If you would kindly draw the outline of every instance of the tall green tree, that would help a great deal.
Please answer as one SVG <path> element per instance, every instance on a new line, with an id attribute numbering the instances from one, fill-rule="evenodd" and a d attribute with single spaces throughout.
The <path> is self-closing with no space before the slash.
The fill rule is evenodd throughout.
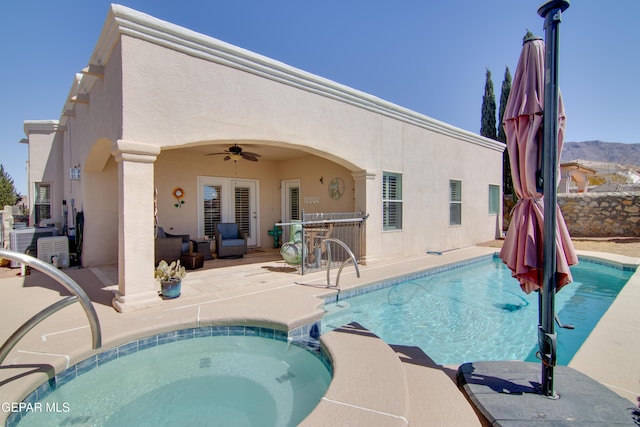
<path id="1" fill-rule="evenodd" d="M 503 124 L 505 111 L 511 88 L 512 80 L 509 68 L 506 66 L 504 77 L 502 84 L 499 108 L 499 113 L 498 132 L 497 137 L 498 141 L 505 143 L 507 142 L 506 135 Z M 503 186 L 504 194 L 513 194 L 513 185 L 508 151 L 506 149 L 503 155 Z"/>
<path id="2" fill-rule="evenodd" d="M 13 180 L 7 172 L 6 173 L 2 164 L 0 164 L 0 209 L 2 209 L 5 205 L 12 206 L 18 202 L 19 198 L 18 194 L 15 188 Z"/>
<path id="3" fill-rule="evenodd" d="M 510 92 L 512 83 L 512 79 L 508 65 L 505 70 L 504 78 L 502 83 L 500 100 L 499 109 L 499 118 L 497 140 L 501 142 L 506 143 L 506 134 L 504 130 L 503 123 L 506 106 Z"/>
<path id="4" fill-rule="evenodd" d="M 497 139 L 496 126 L 496 104 L 492 79 L 491 78 L 491 73 L 488 68 L 486 71 L 486 77 L 485 88 L 482 105 L 481 126 L 480 134 L 485 137 L 492 139 Z"/>

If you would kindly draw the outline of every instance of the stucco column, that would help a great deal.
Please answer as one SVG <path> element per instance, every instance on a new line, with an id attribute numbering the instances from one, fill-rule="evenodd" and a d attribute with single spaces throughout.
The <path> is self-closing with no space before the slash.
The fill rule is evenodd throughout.
<path id="1" fill-rule="evenodd" d="M 159 147 L 149 144 L 122 140 L 118 140 L 113 146 L 112 152 L 118 164 L 119 214 L 118 238 L 118 292 L 111 303 L 118 312 L 131 311 L 156 305 L 162 302 L 155 289 L 154 268 L 154 163 L 160 151 Z"/>
<path id="2" fill-rule="evenodd" d="M 381 215 L 382 211 L 381 200 L 382 188 L 377 184 L 375 172 L 364 170 L 352 172 L 352 176 L 354 180 L 355 192 L 355 211 L 359 211 L 369 215 L 365 228 L 366 232 L 361 243 L 363 251 L 361 262 L 366 265 L 369 261 L 370 263 L 380 256 L 380 249 L 381 242 L 379 230 L 381 230 Z"/>

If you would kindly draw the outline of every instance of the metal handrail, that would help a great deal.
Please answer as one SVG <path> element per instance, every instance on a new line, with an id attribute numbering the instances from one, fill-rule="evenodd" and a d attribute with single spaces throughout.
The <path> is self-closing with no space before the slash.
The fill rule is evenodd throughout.
<path id="1" fill-rule="evenodd" d="M 333 242 L 338 244 L 344 248 L 347 252 L 352 260 L 357 273 L 357 277 L 360 278 L 359 268 L 355 256 L 349 247 L 345 243 L 338 239 L 332 238 L 325 238 L 322 243 L 329 242 Z M 330 245 L 326 245 L 327 259 L 327 283 L 326 287 L 331 287 L 330 278 L 331 258 L 331 254 Z M 338 271 L 336 278 L 336 282 L 335 287 L 337 288 L 339 285 L 339 281 L 340 275 L 344 267 L 349 260 L 350 259 L 345 259 L 342 263 Z"/>
<path id="2" fill-rule="evenodd" d="M 304 226 L 309 225 L 317 225 L 335 223 L 346 223 L 359 222 L 363 222 L 368 218 L 348 218 L 344 219 L 338 219 L 316 220 L 307 221 L 287 222 L 283 222 L 275 223 L 275 225 L 280 226 L 300 225 Z"/>
<path id="3" fill-rule="evenodd" d="M 80 302 L 84 310 L 89 322 L 92 334 L 92 348 L 96 349 L 101 347 L 102 341 L 100 324 L 97 314 L 93 305 L 89 298 L 82 288 L 72 279 L 67 275 L 51 265 L 45 262 L 31 256 L 3 249 L 0 249 L 0 258 L 12 260 L 31 267 L 41 272 L 54 279 L 73 295 L 61 300 L 42 310 L 26 322 L 15 331 L 0 348 L 0 364 L 2 364 L 9 353 L 18 342 L 25 335 L 38 324 L 59 310 L 75 302 Z"/>

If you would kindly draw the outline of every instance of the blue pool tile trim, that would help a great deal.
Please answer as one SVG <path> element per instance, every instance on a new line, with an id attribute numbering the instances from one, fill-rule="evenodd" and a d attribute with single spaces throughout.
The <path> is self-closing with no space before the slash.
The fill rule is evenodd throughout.
<path id="1" fill-rule="evenodd" d="M 419 271 L 375 282 L 363 287 L 343 291 L 341 290 L 337 295 L 325 298 L 325 303 L 334 303 L 338 301 L 393 286 L 406 281 L 414 280 L 463 267 L 493 259 L 499 259 L 499 255 L 496 253 L 473 258 L 463 261 Z M 605 266 L 625 271 L 635 272 L 638 266 L 621 263 L 588 256 L 579 256 L 579 262 L 591 263 Z"/>
<path id="2" fill-rule="evenodd" d="M 101 365 L 139 351 L 167 343 L 204 337 L 221 336 L 251 336 L 272 339 L 298 346 L 308 351 L 319 359 L 331 374 L 333 370 L 332 361 L 328 354 L 319 342 L 320 320 L 288 331 L 255 326 L 208 326 L 178 330 L 147 337 L 136 340 L 105 351 L 88 358 L 59 373 L 38 387 L 23 400 L 24 403 L 34 403 L 42 400 L 51 392 L 79 376 Z M 14 412 L 6 419 L 5 427 L 14 427 L 18 425 L 22 418 L 24 412 Z"/>
<path id="3" fill-rule="evenodd" d="M 617 269 L 627 272 L 635 272 L 639 265 L 625 264 L 614 261 L 588 256 L 584 256 L 580 255 L 579 258 L 579 262 L 583 262 L 595 264 Z"/>
<path id="4" fill-rule="evenodd" d="M 459 268 L 489 260 L 494 258 L 494 253 L 482 256 L 473 258 L 459 262 L 440 266 L 427 269 L 398 276 L 392 278 L 374 282 L 366 286 L 359 288 L 341 291 L 337 295 L 325 298 L 325 303 L 333 303 L 339 300 L 345 299 L 393 286 L 406 281 L 410 281 Z"/>
<path id="5" fill-rule="evenodd" d="M 220 335 L 224 336 L 229 335 L 229 327 L 227 326 L 215 326 L 211 327 L 211 332 L 212 336 L 220 336 Z"/>

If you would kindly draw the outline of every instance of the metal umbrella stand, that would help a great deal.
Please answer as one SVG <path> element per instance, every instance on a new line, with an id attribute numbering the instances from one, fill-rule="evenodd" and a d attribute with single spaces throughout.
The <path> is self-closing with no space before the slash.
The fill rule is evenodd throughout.
<path id="1" fill-rule="evenodd" d="M 554 390 L 554 369 L 556 362 L 556 351 L 557 335 L 554 328 L 555 310 L 556 270 L 556 238 L 558 135 L 558 102 L 559 92 L 558 88 L 559 26 L 563 12 L 569 7 L 570 2 L 566 0 L 551 0 L 542 5 L 538 10 L 538 14 L 545 19 L 545 74 L 543 136 L 543 176 L 544 209 L 543 284 L 539 294 L 539 329 L 538 333 L 539 349 L 542 362 L 542 394 L 547 397 L 556 398 L 557 396 Z"/>
<path id="2" fill-rule="evenodd" d="M 545 19 L 545 44 L 538 37 L 525 40 L 503 119 L 507 139 L 514 189 L 519 199 L 512 212 L 512 219 L 499 256 L 510 269 L 525 293 L 539 291 L 539 357 L 542 362 L 542 377 L 539 385 L 537 380 L 540 367 L 538 363 L 518 361 L 485 361 L 464 363 L 458 368 L 457 382 L 487 425 L 636 425 L 638 421 L 629 416 L 629 401 L 594 379 L 568 366 L 556 366 L 555 293 L 573 280 L 569 267 L 579 262 L 564 219 L 557 203 L 557 183 L 558 157 L 564 137 L 565 120 L 564 107 L 558 88 L 558 28 L 563 11 L 569 7 L 569 0 L 550 0 L 540 7 L 537 12 Z M 554 367 L 558 373 L 556 380 L 564 398 L 558 399 L 554 389 Z"/>

